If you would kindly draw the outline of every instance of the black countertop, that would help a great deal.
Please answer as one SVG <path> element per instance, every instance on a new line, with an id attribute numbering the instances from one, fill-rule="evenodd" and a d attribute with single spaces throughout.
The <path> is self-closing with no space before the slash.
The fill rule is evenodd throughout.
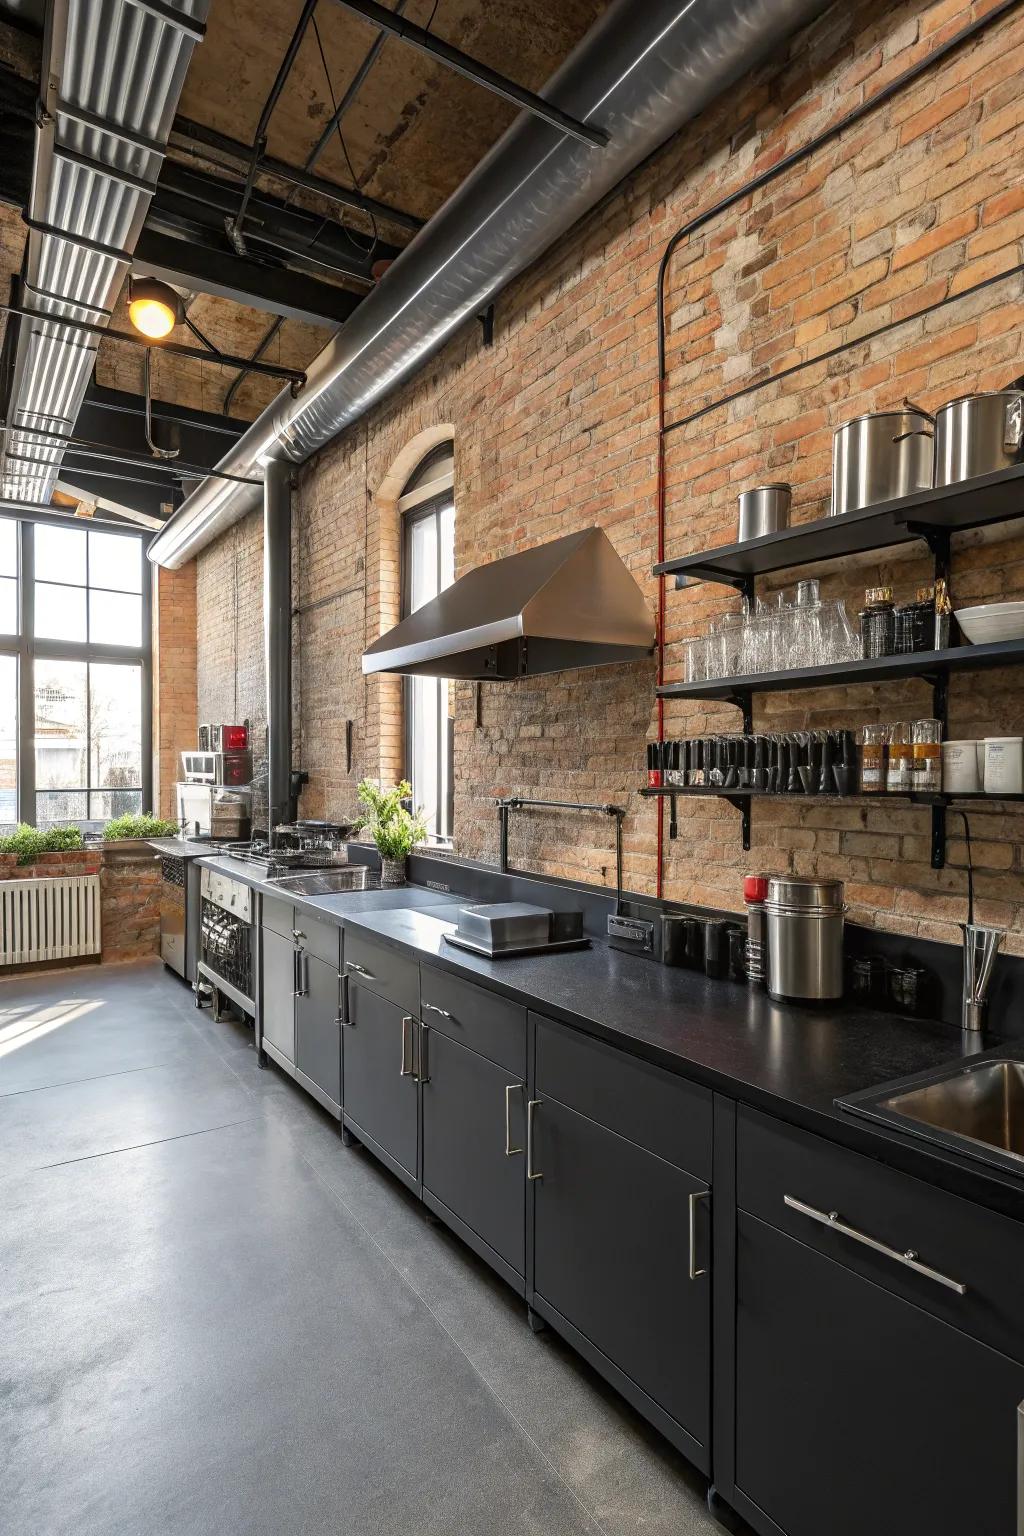
<path id="1" fill-rule="evenodd" d="M 959 1060 L 964 1054 L 958 1029 L 845 1005 L 831 1008 L 775 1004 L 764 991 L 728 981 L 712 981 L 699 972 L 664 966 L 594 941 L 587 949 L 490 961 L 444 942 L 454 924 L 454 910 L 464 899 L 406 885 L 402 888 L 295 900 L 297 904 L 414 954 L 418 959 L 479 982 L 491 990 L 750 1105 L 1024 1221 L 1024 1180 L 936 1147 L 912 1135 L 889 1130 L 836 1107 L 837 1097 Z M 224 858 L 208 862 L 279 898 L 282 894 L 247 866 Z"/>

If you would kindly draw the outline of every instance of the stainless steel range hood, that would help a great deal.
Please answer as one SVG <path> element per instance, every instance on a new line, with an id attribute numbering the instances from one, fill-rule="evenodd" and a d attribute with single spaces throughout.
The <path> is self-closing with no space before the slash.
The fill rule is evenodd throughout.
<path id="1" fill-rule="evenodd" d="M 473 569 L 378 640 L 363 654 L 363 673 L 385 672 L 475 680 L 500 680 L 637 659 L 651 652 L 655 638 L 654 624 L 640 589 L 601 528 L 590 528 Z"/>

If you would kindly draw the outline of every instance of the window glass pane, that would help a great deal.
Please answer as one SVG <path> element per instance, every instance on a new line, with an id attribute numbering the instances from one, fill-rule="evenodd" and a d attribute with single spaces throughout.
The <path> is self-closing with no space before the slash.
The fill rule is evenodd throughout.
<path id="1" fill-rule="evenodd" d="M 454 537 L 454 505 L 448 505 L 439 511 L 441 570 L 441 590 L 453 583 L 455 578 L 454 567 L 455 544 Z"/>
<path id="2" fill-rule="evenodd" d="M 17 633 L 18 627 L 17 598 L 17 579 L 6 577 L 0 577 L 0 634 L 10 635 Z"/>
<path id="3" fill-rule="evenodd" d="M 0 574 L 11 576 L 17 576 L 17 525 L 15 521 L 10 519 L 0 519 Z"/>
<path id="4" fill-rule="evenodd" d="M 86 593 L 84 588 L 59 586 L 37 581 L 35 585 L 35 633 L 39 638 L 85 642 L 86 638 Z"/>
<path id="5" fill-rule="evenodd" d="M 35 666 L 35 745 L 36 781 L 38 789 L 87 788 L 86 708 L 87 670 L 85 662 L 54 661 L 37 659 Z M 81 812 L 58 813 L 56 819 L 63 815 L 85 814 L 84 799 Z"/>
<path id="6" fill-rule="evenodd" d="M 113 644 L 137 647 L 141 645 L 141 597 L 109 591 L 96 591 L 89 589 L 89 640 L 96 644 Z"/>
<path id="7" fill-rule="evenodd" d="M 18 819 L 17 794 L 17 659 L 3 655 L 0 659 L 0 824 L 16 823 Z"/>
<path id="8" fill-rule="evenodd" d="M 83 821 L 87 819 L 87 808 L 88 796 L 85 791 L 62 791 L 36 793 L 36 825 L 41 828 L 70 821 Z"/>
<path id="9" fill-rule="evenodd" d="M 67 529 L 37 523 L 34 528 L 35 574 L 39 580 L 84 585 L 86 581 L 86 531 L 76 529 Z"/>
<path id="10" fill-rule="evenodd" d="M 111 789 L 140 788 L 141 782 L 141 667 L 92 663 L 90 669 L 90 787 Z"/>
<path id="11" fill-rule="evenodd" d="M 141 592 L 142 572 L 142 555 L 141 542 L 139 538 L 93 531 L 88 533 L 89 549 L 89 586 L 127 592 Z"/>
<path id="12" fill-rule="evenodd" d="M 409 608 L 412 613 L 438 593 L 437 570 L 437 526 L 433 515 L 416 520 L 412 525 Z"/>
<path id="13" fill-rule="evenodd" d="M 452 772 L 449 720 L 449 684 L 445 679 L 415 678 L 407 686 L 409 750 L 408 774 L 412 783 L 414 804 L 423 810 L 429 829 L 444 838 L 451 835 L 449 798 Z M 407 563 L 403 610 L 406 614 L 414 611 L 454 581 L 454 504 L 448 501 L 433 505 L 429 512 L 409 515 L 407 527 Z"/>
<path id="14" fill-rule="evenodd" d="M 109 791 L 91 792 L 89 796 L 89 820 L 107 821 L 131 813 L 142 813 L 142 790 L 118 789 Z"/>

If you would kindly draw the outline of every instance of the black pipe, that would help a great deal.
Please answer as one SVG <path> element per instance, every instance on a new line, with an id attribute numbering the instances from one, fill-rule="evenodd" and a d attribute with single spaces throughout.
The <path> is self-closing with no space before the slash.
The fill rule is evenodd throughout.
<path id="1" fill-rule="evenodd" d="M 291 730 L 291 464 L 274 460 L 266 466 L 264 480 L 264 626 L 268 768 L 268 836 L 273 837 L 273 828 L 290 820 Z"/>
<path id="2" fill-rule="evenodd" d="M 385 43 L 388 34 L 381 30 L 375 39 L 322 131 L 321 135 L 305 159 L 303 167 L 304 171 L 312 171 L 315 167 L 362 86 Z M 408 0 L 399 0 L 394 9 L 394 15 L 401 15 Z"/>

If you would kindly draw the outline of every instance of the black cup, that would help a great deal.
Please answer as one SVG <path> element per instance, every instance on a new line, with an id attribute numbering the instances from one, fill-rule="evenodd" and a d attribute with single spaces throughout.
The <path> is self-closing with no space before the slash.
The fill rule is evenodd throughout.
<path id="1" fill-rule="evenodd" d="M 724 919 L 708 918 L 702 920 L 704 947 L 704 972 L 710 979 L 722 979 L 726 974 L 728 959 L 727 923 Z"/>
<path id="2" fill-rule="evenodd" d="M 744 926 L 730 924 L 727 931 L 728 974 L 731 981 L 745 981 L 747 973 L 746 964 L 746 946 L 747 932 Z"/>
<path id="3" fill-rule="evenodd" d="M 846 796 L 854 793 L 856 786 L 856 766 L 844 763 L 835 764 L 832 771 L 836 791 L 839 795 Z"/>

